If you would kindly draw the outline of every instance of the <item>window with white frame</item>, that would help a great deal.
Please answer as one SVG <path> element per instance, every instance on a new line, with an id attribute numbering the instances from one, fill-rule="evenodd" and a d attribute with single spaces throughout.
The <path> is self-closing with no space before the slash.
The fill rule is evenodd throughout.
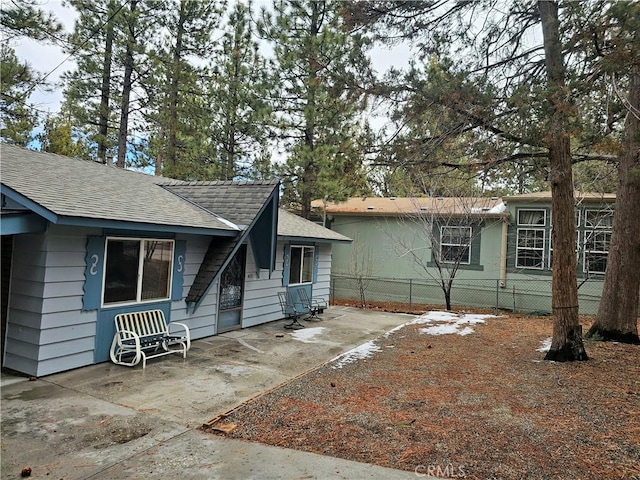
<path id="1" fill-rule="evenodd" d="M 585 273 L 604 274 L 606 269 L 613 221 L 613 209 L 607 209 L 605 210 L 585 210 L 584 215 L 584 246 L 583 269 Z"/>
<path id="2" fill-rule="evenodd" d="M 552 268 L 553 258 L 553 244 L 552 240 L 553 238 L 554 237 L 550 236 L 549 241 L 549 247 L 548 266 L 550 270 Z M 580 233 L 576 228 L 576 234 L 575 251 L 577 257 L 579 254 L 579 243 Z"/>
<path id="3" fill-rule="evenodd" d="M 441 226 L 440 239 L 440 257 L 442 262 L 446 263 L 467 264 L 471 264 L 471 251 L 472 227 L 450 226 Z"/>
<path id="4" fill-rule="evenodd" d="M 517 213 L 517 221 L 518 225 L 525 226 L 546 226 L 546 210 L 542 209 L 520 209 Z"/>
<path id="5" fill-rule="evenodd" d="M 517 213 L 517 222 L 518 226 L 530 227 L 538 226 L 543 228 L 517 228 L 516 253 L 516 257 L 515 266 L 519 268 L 544 269 L 544 257 L 546 233 L 546 210 L 542 209 L 520 209 Z"/>
<path id="6" fill-rule="evenodd" d="M 527 229 L 523 228 L 517 230 L 517 240 L 516 267 L 527 268 L 542 269 L 544 265 L 545 229 Z"/>
<path id="7" fill-rule="evenodd" d="M 613 210 L 585 210 L 585 228 L 594 229 L 606 229 L 610 230 L 612 228 L 613 216 Z"/>
<path id="8" fill-rule="evenodd" d="M 314 246 L 290 246 L 290 263 L 289 284 L 313 283 L 313 272 L 314 250 Z"/>
<path id="9" fill-rule="evenodd" d="M 107 238 L 105 260 L 104 279 L 103 304 L 138 303 L 169 299 L 171 290 L 171 280 L 174 246 L 174 240 L 118 238 Z"/>
<path id="10" fill-rule="evenodd" d="M 586 273 L 604 274 L 606 270 L 611 235 L 611 231 L 585 231 L 584 246 L 584 263 L 583 268 Z"/>

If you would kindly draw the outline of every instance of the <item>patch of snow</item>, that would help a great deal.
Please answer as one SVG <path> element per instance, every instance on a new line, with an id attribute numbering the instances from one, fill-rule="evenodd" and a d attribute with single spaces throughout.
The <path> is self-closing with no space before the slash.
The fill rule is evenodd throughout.
<path id="1" fill-rule="evenodd" d="M 420 329 L 420 333 L 431 335 L 442 335 L 458 333 L 459 331 L 458 326 L 454 324 L 446 324 L 442 325 L 436 325 Z"/>
<path id="2" fill-rule="evenodd" d="M 536 349 L 536 351 L 543 352 L 547 352 L 550 350 L 552 342 L 552 338 L 550 337 L 541 342 L 541 346 L 540 347 Z"/>
<path id="3" fill-rule="evenodd" d="M 429 324 L 435 321 L 449 322 L 458 317 L 456 315 L 449 312 L 432 311 L 417 317 L 410 321 L 393 328 L 385 333 L 383 337 L 388 337 L 392 334 L 400 330 L 406 326 L 411 325 L 416 325 Z"/>
<path id="4" fill-rule="evenodd" d="M 460 328 L 464 325 L 473 325 L 485 323 L 486 319 L 491 318 L 496 318 L 496 315 L 486 314 L 456 314 L 451 312 L 439 311 L 431 311 L 427 313 L 417 317 L 411 321 L 400 325 L 388 331 L 384 335 L 386 338 L 408 325 L 430 325 L 421 329 L 421 333 L 433 335 L 440 335 L 456 333 L 460 335 L 468 335 L 475 331 L 470 327 Z M 442 325 L 433 325 L 434 322 L 438 322 Z"/>
<path id="5" fill-rule="evenodd" d="M 331 367 L 335 369 L 341 368 L 346 365 L 353 362 L 370 357 L 372 354 L 381 350 L 379 346 L 373 341 L 369 341 L 332 359 L 329 363 L 336 363 Z"/>
<path id="6" fill-rule="evenodd" d="M 306 328 L 294 331 L 290 333 L 293 338 L 299 341 L 306 343 L 316 343 L 316 340 L 313 338 L 321 334 L 325 327 L 314 327 L 312 328 Z"/>
<path id="7" fill-rule="evenodd" d="M 502 213 L 506 211 L 506 204 L 505 206 L 504 202 L 500 202 L 500 203 L 496 205 L 489 210 L 489 213 Z"/>
<path id="8" fill-rule="evenodd" d="M 387 338 L 392 334 L 402 329 L 403 328 L 408 324 L 406 323 L 395 327 L 392 329 L 386 332 L 383 336 L 386 338 Z"/>
<path id="9" fill-rule="evenodd" d="M 485 323 L 485 320 L 489 318 L 496 318 L 496 315 L 484 314 L 465 314 L 455 323 L 462 324 L 478 324 Z"/>
<path id="10" fill-rule="evenodd" d="M 470 327 L 466 327 L 456 332 L 458 335 L 465 336 L 474 332 L 474 330 Z"/>
<path id="11" fill-rule="evenodd" d="M 449 312 L 430 312 L 420 317 L 426 324 L 433 322 L 439 322 L 439 325 L 431 325 L 420 330 L 422 334 L 436 335 L 453 334 L 468 335 L 474 332 L 473 328 L 464 325 L 473 325 L 485 323 L 485 320 L 489 318 L 497 318 L 493 315 L 485 314 L 456 314 Z"/>
<path id="12" fill-rule="evenodd" d="M 450 312 L 436 311 L 432 311 L 427 313 L 418 318 L 429 321 L 433 321 L 448 322 L 456 320 L 459 318 L 456 314 Z"/>

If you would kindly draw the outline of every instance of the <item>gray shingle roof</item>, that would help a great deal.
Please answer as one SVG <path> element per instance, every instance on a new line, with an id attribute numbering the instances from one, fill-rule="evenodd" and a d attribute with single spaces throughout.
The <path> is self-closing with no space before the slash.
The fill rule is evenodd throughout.
<path id="1" fill-rule="evenodd" d="M 171 182 L 163 185 L 166 189 L 210 211 L 243 227 L 251 224 L 265 203 L 279 184 L 279 180 L 264 180 L 266 181 L 236 182 L 225 181 L 209 182 Z"/>
<path id="2" fill-rule="evenodd" d="M 87 219 L 120 221 L 147 224 L 200 228 L 232 231 L 236 229 L 195 205 L 185 201 L 159 185 L 154 177 L 101 164 L 47 153 L 33 151 L 18 147 L 2 144 L 0 148 L 0 182 L 58 217 L 77 217 Z"/>
<path id="3" fill-rule="evenodd" d="M 279 209 L 278 216 L 278 235 L 284 237 L 292 237 L 320 240 L 325 240 L 331 242 L 351 242 L 351 239 L 341 234 L 326 228 L 282 209 Z"/>

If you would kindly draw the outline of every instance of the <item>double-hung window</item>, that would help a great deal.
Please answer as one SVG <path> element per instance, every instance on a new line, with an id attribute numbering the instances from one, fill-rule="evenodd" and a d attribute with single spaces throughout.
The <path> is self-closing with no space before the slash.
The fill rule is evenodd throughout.
<path id="1" fill-rule="evenodd" d="M 169 299 L 171 290 L 171 276 L 173 267 L 174 241 L 157 239 L 107 238 L 106 247 L 104 277 L 103 304 L 138 303 Z"/>
<path id="2" fill-rule="evenodd" d="M 593 232 L 585 232 L 585 239 L 584 244 L 585 248 L 584 253 L 584 271 L 590 273 L 604 274 L 606 270 L 611 235 L 611 231 L 595 231 Z"/>
<path id="3" fill-rule="evenodd" d="M 314 246 L 290 246 L 290 265 L 289 284 L 313 283 L 314 254 Z"/>
<path id="4" fill-rule="evenodd" d="M 575 252 L 577 257 L 579 255 L 580 239 L 580 233 L 579 229 L 580 225 L 580 210 L 575 210 L 576 241 L 575 243 L 576 247 Z M 549 247 L 548 268 L 552 270 L 553 258 L 553 248 L 552 237 L 550 234 L 549 243 Z"/>
<path id="5" fill-rule="evenodd" d="M 442 262 L 446 263 L 467 264 L 471 264 L 471 245 L 472 227 L 448 226 L 442 226 L 440 239 L 440 257 Z"/>
<path id="6" fill-rule="evenodd" d="M 543 269 L 544 265 L 546 211 L 539 209 L 522 209 L 518 211 L 517 218 L 518 227 L 517 230 L 516 255 L 516 267 L 522 268 Z"/>
<path id="7" fill-rule="evenodd" d="M 584 248 L 584 263 L 583 268 L 586 273 L 604 274 L 606 269 L 611 236 L 613 213 L 611 210 L 585 210 L 585 217 Z"/>

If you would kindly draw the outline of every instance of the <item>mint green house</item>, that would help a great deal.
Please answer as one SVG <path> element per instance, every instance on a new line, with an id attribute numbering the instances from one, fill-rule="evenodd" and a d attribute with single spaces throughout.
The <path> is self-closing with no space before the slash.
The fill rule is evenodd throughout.
<path id="1" fill-rule="evenodd" d="M 441 305 L 445 302 L 440 280 L 453 277 L 452 302 L 455 307 L 478 306 L 529 312 L 551 312 L 551 273 L 553 253 L 550 191 L 499 198 L 353 198 L 341 203 L 314 202 L 314 208 L 329 228 L 353 239 L 353 244 L 336 245 L 333 250 L 333 298 L 357 298 L 363 288 L 369 301 L 392 301 Z M 581 314 L 593 314 L 597 311 L 610 243 L 615 194 L 584 194 L 576 192 L 576 250 Z"/>

